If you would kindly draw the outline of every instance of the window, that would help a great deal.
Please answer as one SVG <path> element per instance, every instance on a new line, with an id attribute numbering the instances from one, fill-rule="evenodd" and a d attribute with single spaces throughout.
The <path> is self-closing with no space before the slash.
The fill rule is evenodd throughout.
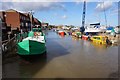
<path id="1" fill-rule="evenodd" d="M 23 16 L 21 16 L 22 21 L 23 20 Z"/>
<path id="2" fill-rule="evenodd" d="M 23 20 L 25 20 L 25 17 L 23 17 Z"/>
<path id="3" fill-rule="evenodd" d="M 28 23 L 26 23 L 26 26 L 28 26 Z"/>
<path id="4" fill-rule="evenodd" d="M 96 37 L 92 37 L 95 39 L 96 39 Z"/>
<path id="5" fill-rule="evenodd" d="M 24 24 L 25 23 L 21 22 L 21 26 L 24 26 Z"/>
<path id="6" fill-rule="evenodd" d="M 26 19 L 29 21 L 29 18 Z"/>
<path id="7" fill-rule="evenodd" d="M 95 39 L 100 40 L 100 37 L 92 37 Z"/>
<path id="8" fill-rule="evenodd" d="M 21 15 L 20 18 L 21 20 Z"/>
<path id="9" fill-rule="evenodd" d="M 31 23 L 28 23 L 28 26 L 31 26 Z"/>
<path id="10" fill-rule="evenodd" d="M 96 37 L 97 40 L 100 40 L 100 37 Z"/>

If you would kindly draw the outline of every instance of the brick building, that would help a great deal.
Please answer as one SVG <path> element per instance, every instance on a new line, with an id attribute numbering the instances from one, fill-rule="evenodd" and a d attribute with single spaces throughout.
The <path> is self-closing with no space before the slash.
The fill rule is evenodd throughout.
<path id="1" fill-rule="evenodd" d="M 14 33 L 12 34 L 17 33 L 20 31 L 30 31 L 32 27 L 37 26 L 41 26 L 41 22 L 36 18 L 32 17 L 34 16 L 29 13 L 22 13 L 12 9 L 11 9 L 4 11 L 0 11 L 0 18 L 2 25 L 1 24 L 0 27 L 2 26 L 2 32 L 3 34 L 1 35 L 5 36 L 10 33 Z"/>
<path id="2" fill-rule="evenodd" d="M 35 17 L 33 21 L 34 27 L 41 27 L 41 22 L 36 18 Z"/>
<path id="3" fill-rule="evenodd" d="M 1 25 L 2 29 L 6 29 L 6 25 L 5 16 L 5 12 L 1 11 L 3 12 L 0 12 L 0 17 Z"/>
<path id="4" fill-rule="evenodd" d="M 36 18 L 32 17 L 34 16 L 28 13 L 22 13 L 12 9 L 8 9 L 10 10 L 2 11 L 0 13 L 0 17 L 2 18 L 2 22 L 4 22 L 6 26 L 10 26 L 12 31 L 13 30 L 19 29 L 19 31 L 22 30 L 22 31 L 26 31 L 27 29 L 27 31 L 31 30 L 32 27 L 37 26 L 41 26 L 41 22 Z"/>
<path id="5" fill-rule="evenodd" d="M 5 13 L 5 18 L 6 24 L 7 26 L 11 26 L 12 31 L 13 30 L 16 30 L 18 28 L 19 30 L 23 29 L 21 30 L 29 30 L 30 26 L 31 28 L 31 23 L 30 18 L 28 13 L 28 15 L 26 14 L 21 13 L 12 9 L 8 10 L 6 10 Z"/>
<path id="6" fill-rule="evenodd" d="M 1 32 L 2 36 L 1 34 L 2 38 L 2 40 L 6 40 L 8 38 L 7 35 L 8 37 L 8 32 L 12 31 L 11 30 L 11 27 L 7 26 L 5 16 L 5 12 L 3 11 L 1 12 L 0 13 L 0 27 L 2 34 Z"/>
<path id="7" fill-rule="evenodd" d="M 42 22 L 41 25 L 43 29 L 48 28 L 49 24 L 44 22 Z"/>
<path id="8" fill-rule="evenodd" d="M 4 11 L 0 11 L 0 16 L 2 19 L 2 21 L 6 27 L 10 26 L 11 27 L 11 31 L 16 30 L 22 31 L 20 30 L 24 31 L 28 31 L 31 30 L 32 27 L 38 26 L 42 26 L 42 28 L 46 28 L 48 25 L 48 23 L 41 23 L 38 19 L 33 17 L 34 16 L 29 13 L 22 13 L 12 9 L 11 9 Z"/>

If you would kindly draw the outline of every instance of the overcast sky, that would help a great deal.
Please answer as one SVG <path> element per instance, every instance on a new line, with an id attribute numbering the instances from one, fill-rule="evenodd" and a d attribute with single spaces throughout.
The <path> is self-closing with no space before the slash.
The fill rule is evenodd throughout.
<path id="1" fill-rule="evenodd" d="M 41 1 L 35 0 L 5 0 L 1 0 L 0 3 L 1 6 L 0 7 L 1 10 L 13 9 L 17 10 L 21 12 L 28 12 L 32 10 L 34 14 L 32 14 L 42 22 L 47 22 L 51 24 L 59 25 L 64 24 L 70 25 L 81 26 L 82 22 L 81 19 L 82 21 L 83 4 L 83 0 L 69 0 L 69 3 L 68 0 L 39 0 Z M 119 12 L 118 5 L 118 0 L 106 0 L 108 1 L 100 0 L 101 1 L 95 0 L 86 0 L 87 3 L 86 8 L 86 22 L 84 23 L 88 24 L 92 23 L 99 22 L 103 25 L 105 25 L 105 18 L 104 11 L 105 11 L 107 19 L 107 24 L 113 26 L 119 25 L 118 24 L 118 10 Z"/>

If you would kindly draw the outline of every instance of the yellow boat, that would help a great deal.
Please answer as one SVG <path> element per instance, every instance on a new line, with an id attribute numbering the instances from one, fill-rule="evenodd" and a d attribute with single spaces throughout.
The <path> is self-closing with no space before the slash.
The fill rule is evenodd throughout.
<path id="1" fill-rule="evenodd" d="M 108 44 L 106 42 L 106 36 L 95 36 L 91 37 L 91 40 L 95 43 L 102 44 L 106 44 L 104 45 Z"/>

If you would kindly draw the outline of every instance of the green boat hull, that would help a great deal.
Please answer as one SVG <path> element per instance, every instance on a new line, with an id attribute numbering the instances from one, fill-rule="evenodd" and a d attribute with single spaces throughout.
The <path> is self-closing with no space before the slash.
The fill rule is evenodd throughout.
<path id="1" fill-rule="evenodd" d="M 46 52 L 46 48 L 45 43 L 43 43 L 31 40 L 26 40 L 21 42 L 20 41 L 17 45 L 18 50 L 17 48 L 18 52 L 18 54 L 21 55 L 33 55 L 42 54 Z"/>

